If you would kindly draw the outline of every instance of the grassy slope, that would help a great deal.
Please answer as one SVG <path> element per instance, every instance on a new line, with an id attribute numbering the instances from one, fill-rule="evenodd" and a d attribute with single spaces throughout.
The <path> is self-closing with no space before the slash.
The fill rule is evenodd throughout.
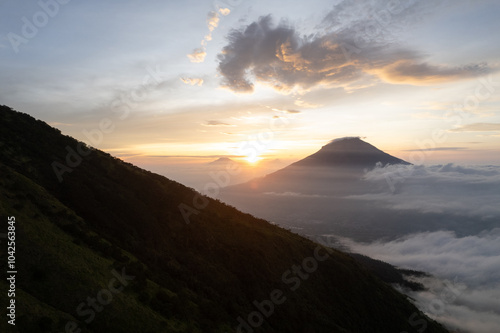
<path id="1" fill-rule="evenodd" d="M 83 321 L 87 316 L 79 318 L 76 312 L 77 306 L 89 297 L 95 297 L 100 290 L 107 287 L 109 280 L 113 278 L 112 269 L 120 270 L 119 263 L 86 246 L 78 245 L 77 240 L 59 227 L 72 222 L 83 223 L 81 219 L 42 188 L 4 165 L 0 165 L 1 178 L 0 183 L 0 217 L 16 216 L 17 259 L 18 267 L 16 300 L 19 312 L 16 328 L 10 327 L 2 320 L 2 332 L 39 332 L 44 327 L 62 331 L 68 321 L 76 321 L 82 329 L 87 328 L 91 331 L 94 327 L 105 328 L 109 318 L 119 317 L 120 321 L 113 324 L 115 330 L 127 332 L 130 327 L 135 331 L 158 332 L 166 325 L 172 327 L 178 324 L 173 321 L 168 321 L 142 303 L 137 301 L 137 294 L 131 284 L 123 293 L 115 295 L 113 302 L 97 315 L 91 325 L 86 325 Z M 153 293 L 160 288 L 156 284 L 149 282 L 148 292 Z M 4 304 L 6 295 L 2 293 L 2 304 Z M 129 260 L 134 259 L 132 255 L 128 254 Z M 2 290 L 6 287 L 4 283 Z"/>
<path id="2" fill-rule="evenodd" d="M 8 215 L 15 215 L 20 225 L 18 262 L 26 267 L 17 284 L 27 295 L 20 295 L 20 315 L 31 316 L 26 325 L 39 325 L 40 317 L 48 317 L 57 328 L 71 316 L 75 316 L 75 307 L 89 296 L 93 296 L 109 281 L 111 269 L 124 267 L 138 276 L 133 284 L 108 305 L 87 328 L 94 332 L 151 331 L 222 332 L 229 331 L 237 325 L 236 318 L 254 311 L 253 301 L 268 299 L 270 291 L 277 289 L 284 290 L 287 298 L 256 332 L 416 332 L 407 320 L 417 309 L 401 295 L 359 266 L 352 258 L 336 251 L 295 291 L 291 292 L 281 278 L 283 273 L 306 258 L 312 256 L 317 244 L 213 200 L 186 224 L 178 210 L 179 203 L 192 204 L 195 192 L 175 182 L 132 166 L 95 149 L 70 173 L 65 173 L 63 183 L 58 183 L 51 166 L 52 161 L 64 162 L 67 146 L 75 149 L 78 143 L 42 122 L 3 107 L 0 111 L 0 161 L 3 171 L 16 181 L 2 184 L 2 220 Z M 440 326 L 429 320 L 426 332 L 446 332 Z"/>

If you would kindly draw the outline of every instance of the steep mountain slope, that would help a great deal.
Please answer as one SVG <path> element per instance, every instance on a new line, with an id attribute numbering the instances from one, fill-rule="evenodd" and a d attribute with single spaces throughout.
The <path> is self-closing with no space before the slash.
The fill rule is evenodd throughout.
<path id="1" fill-rule="evenodd" d="M 326 167 L 336 168 L 334 167 L 365 168 L 373 168 L 378 162 L 383 165 L 392 164 L 410 164 L 405 161 L 390 155 L 378 149 L 372 145 L 362 140 L 358 137 L 347 137 L 333 140 L 328 144 L 324 146 L 317 152 L 299 161 L 295 162 L 292 166 Z"/>
<path id="2" fill-rule="evenodd" d="M 103 152 L 84 145 L 42 122 L 4 106 L 0 110 L 0 218 L 4 221 L 10 216 L 16 216 L 17 232 L 17 324 L 14 328 L 2 320 L 0 326 L 1 332 L 77 332 L 77 328 L 85 332 L 399 332 L 415 332 L 426 326 L 425 332 L 447 332 L 440 325 L 425 317 L 403 296 L 376 278 L 347 255 L 327 248 L 212 199 L 205 197 L 182 185 L 123 162 Z M 6 293 L 1 292 L 1 304 L 7 304 Z M 0 286 L 7 288 L 4 278 Z M 7 255 L 2 251 L 2 263 Z"/>

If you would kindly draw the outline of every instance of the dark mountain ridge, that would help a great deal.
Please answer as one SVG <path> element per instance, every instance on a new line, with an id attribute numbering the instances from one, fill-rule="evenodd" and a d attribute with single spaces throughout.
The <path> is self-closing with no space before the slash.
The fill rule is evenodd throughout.
<path id="1" fill-rule="evenodd" d="M 394 332 L 416 332 L 424 327 L 427 333 L 447 332 L 440 325 L 426 317 L 402 295 L 375 277 L 349 256 L 316 243 L 202 195 L 174 181 L 141 169 L 81 143 L 38 120 L 0 105 L 0 214 L 3 221 L 9 216 L 16 216 L 18 278 L 16 282 L 17 325 L 13 327 L 2 321 L 0 327 L 1 332 L 130 332 Z M 125 281 L 119 293 L 111 294 L 109 290 L 116 290 L 117 273 Z M 93 311 L 85 301 L 96 296 L 101 305 Z M 0 301 L 6 305 L 6 293 L 1 292 Z M 101 299 L 107 290 L 112 299 Z M 3 278 L 0 287 L 7 288 L 7 281 Z M 276 300 L 270 311 L 269 299 Z"/>

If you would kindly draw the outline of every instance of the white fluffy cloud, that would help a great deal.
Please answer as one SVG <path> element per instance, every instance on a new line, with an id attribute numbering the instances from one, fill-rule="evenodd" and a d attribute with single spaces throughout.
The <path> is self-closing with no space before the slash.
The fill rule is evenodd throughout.
<path id="1" fill-rule="evenodd" d="M 500 223 L 500 173 L 500 166 L 464 166 L 449 164 L 436 166 L 396 165 L 376 168 L 366 173 L 364 179 L 369 192 L 350 196 L 351 199 L 358 200 L 399 211 L 430 213 L 439 213 L 441 226 L 447 230 L 413 234 L 391 241 L 378 241 L 371 243 L 359 243 L 349 239 L 342 239 L 341 243 L 356 252 L 402 267 L 429 272 L 435 277 L 420 279 L 429 291 L 410 294 L 420 309 L 450 328 L 466 332 L 485 333 L 497 333 L 500 326 L 500 310 L 498 301 L 500 297 Z M 458 230 L 464 226 L 455 224 L 465 222 L 473 224 L 469 232 L 459 236 L 452 230 Z M 420 223 L 414 218 L 411 223 Z M 421 218 L 425 219 L 426 214 L 422 214 Z"/>
<path id="2" fill-rule="evenodd" d="M 188 54 L 187 56 L 190 60 L 192 62 L 196 63 L 203 62 L 205 58 L 207 53 L 206 52 L 205 47 L 202 46 L 193 50 L 192 53 Z"/>
<path id="3" fill-rule="evenodd" d="M 191 85 L 195 85 L 202 86 L 204 81 L 202 78 L 197 78 L 181 77 L 180 80 L 186 84 Z"/>
<path id="4" fill-rule="evenodd" d="M 500 218 L 500 166 L 463 166 L 449 164 L 445 165 L 427 166 L 408 165 L 410 166 L 396 165 L 376 168 L 365 174 L 364 180 L 374 189 L 371 193 L 349 196 L 353 199 L 375 201 L 388 208 L 403 210 L 415 210 L 427 213 L 442 213 L 454 215 L 462 215 L 485 219 Z"/>
<path id="5" fill-rule="evenodd" d="M 207 25 L 209 32 L 204 38 L 201 42 L 201 47 L 194 49 L 193 52 L 187 55 L 191 62 L 199 63 L 200 62 L 204 62 L 206 55 L 207 55 L 206 50 L 207 43 L 212 40 L 212 33 L 218 26 L 220 22 L 220 15 L 225 16 L 230 14 L 230 8 L 220 8 L 216 11 L 212 11 L 208 12 L 206 20 Z"/>
<path id="6" fill-rule="evenodd" d="M 457 238 L 454 233 L 449 231 L 442 231 L 412 235 L 389 242 L 377 242 L 369 244 L 358 243 L 348 239 L 342 239 L 341 242 L 352 250 L 398 266 L 428 272 L 436 276 L 418 280 L 428 288 L 427 292 L 409 293 L 420 308 L 429 315 L 452 328 L 478 333 L 496 333 L 500 324 L 500 310 L 498 301 L 500 297 L 500 228 L 476 235 Z"/>
<path id="7" fill-rule="evenodd" d="M 441 231 L 411 235 L 389 242 L 378 241 L 370 244 L 359 244 L 346 239 L 344 243 L 356 251 L 396 265 L 429 272 L 439 277 L 456 279 L 470 286 L 479 287 L 485 285 L 492 285 L 500 282 L 500 229 L 496 229 L 477 235 L 468 236 L 459 238 L 451 231 Z"/>

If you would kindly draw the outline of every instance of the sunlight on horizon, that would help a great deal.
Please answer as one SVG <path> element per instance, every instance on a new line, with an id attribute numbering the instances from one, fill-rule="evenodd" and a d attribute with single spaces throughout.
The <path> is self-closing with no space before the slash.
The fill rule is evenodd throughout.
<path id="1" fill-rule="evenodd" d="M 261 159 L 262 161 L 262 158 L 257 156 L 251 155 L 243 159 L 248 163 L 246 164 L 248 164 L 252 166 L 256 166 Z"/>

